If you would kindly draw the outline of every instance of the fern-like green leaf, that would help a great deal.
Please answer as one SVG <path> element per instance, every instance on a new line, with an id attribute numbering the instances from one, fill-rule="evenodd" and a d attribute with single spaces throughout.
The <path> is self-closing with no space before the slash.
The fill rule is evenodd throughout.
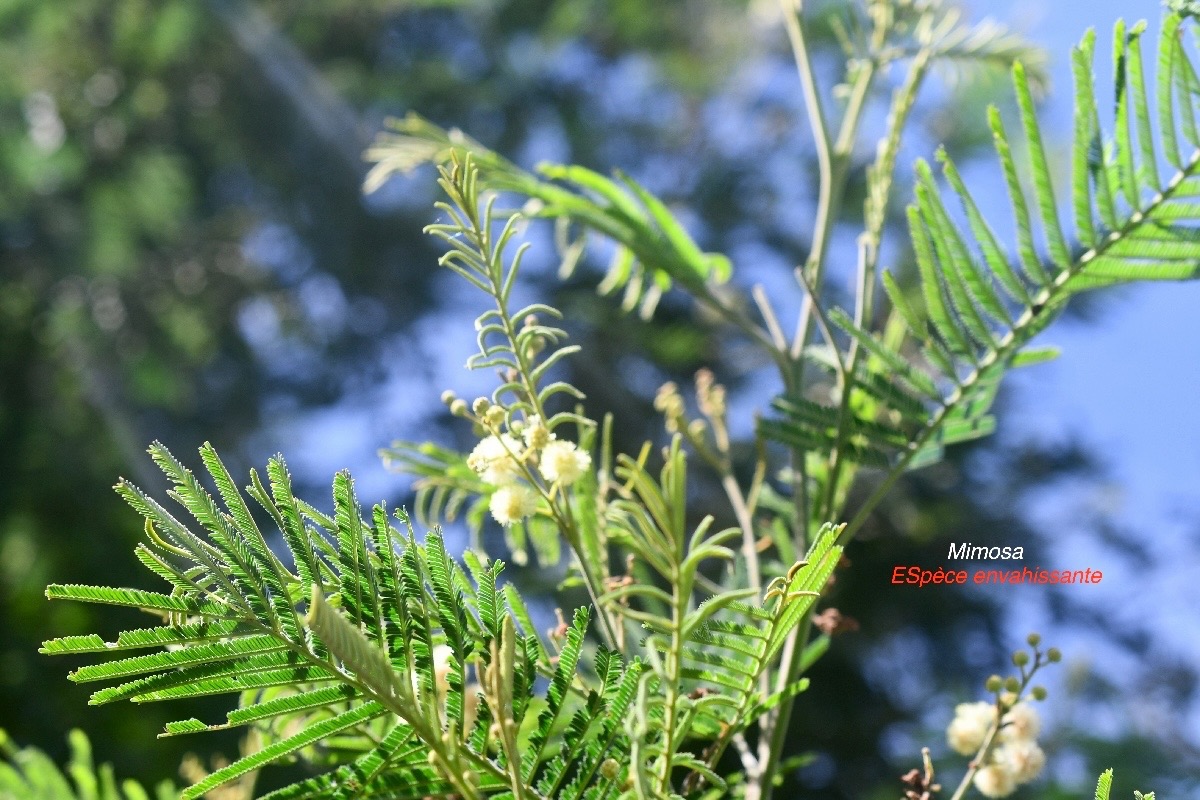
<path id="1" fill-rule="evenodd" d="M 397 172 L 406 172 L 425 162 L 445 164 L 470 154 L 480 171 L 482 184 L 490 189 L 517 193 L 531 199 L 536 205 L 526 207 L 539 216 L 562 219 L 609 238 L 618 245 L 618 253 L 600 289 L 607 292 L 625 289 L 627 310 L 641 305 L 643 315 L 651 314 L 660 294 L 675 281 L 704 296 L 707 284 L 727 281 L 732 271 L 730 260 L 721 254 L 703 253 L 662 201 L 627 176 L 618 174 L 615 180 L 578 166 L 540 165 L 537 176 L 523 170 L 460 133 L 444 131 L 415 115 L 389 123 L 393 131 L 381 135 L 366 156 L 376 164 L 367 178 L 368 192 Z"/>
<path id="2" fill-rule="evenodd" d="M 792 446 L 824 453 L 836 452 L 856 465 L 903 469 L 934 463 L 947 445 L 989 434 L 995 426 L 987 411 L 1006 370 L 1053 357 L 1048 349 L 1025 351 L 1030 341 L 1057 317 L 1074 293 L 1130 281 L 1200 278 L 1200 148 L 1185 160 L 1178 155 L 1179 139 L 1196 146 L 1195 100 L 1200 79 L 1179 38 L 1180 16 L 1168 14 L 1159 43 L 1154 84 L 1162 146 L 1155 142 L 1141 46 L 1145 25 L 1116 25 L 1113 41 L 1117 93 L 1111 139 L 1107 143 L 1093 84 L 1094 34 L 1088 34 L 1073 53 L 1075 122 L 1069 189 L 1077 245 L 1071 244 L 1058 216 L 1058 198 L 1027 72 L 1018 61 L 1011 70 L 1019 115 L 1021 148 L 1028 156 L 1029 191 L 1024 186 L 1008 135 L 996 109 L 989 110 L 989 121 L 1016 224 L 1015 264 L 1009 259 L 948 155 L 938 153 L 943 173 L 966 217 L 965 229 L 953 219 L 927 164 L 917 162 L 916 200 L 907 213 L 923 303 L 914 302 L 891 275 L 882 281 L 901 325 L 922 350 L 919 361 L 834 308 L 827 317 L 870 355 L 866 376 L 850 375 L 851 403 L 815 410 L 788 396 L 775 405 L 777 416 L 759 422 L 760 435 Z M 908 440 L 895 446 L 872 435 L 883 419 Z M 1045 245 L 1043 256 L 1036 243 L 1030 209 L 1037 209 Z M 1175 167 L 1169 176 L 1159 170 L 1160 157 Z M 890 399 L 877 387 L 880 381 L 891 385 Z"/>
<path id="3" fill-rule="evenodd" d="M 599 763 L 610 757 L 627 764 L 630 745 L 619 719 L 606 721 L 606 711 L 627 709 L 641 665 L 624 668 L 616 654 L 605 652 L 593 680 L 577 674 L 589 617 L 580 611 L 555 666 L 536 634 L 523 601 L 511 585 L 496 586 L 502 565 L 468 557 L 469 574 L 448 553 L 439 532 L 430 533 L 423 545 L 393 528 L 382 505 L 364 519 L 348 473 L 334 477 L 332 516 L 294 496 L 283 460 L 276 457 L 267 466 L 268 489 L 253 472 L 248 492 L 276 522 L 293 562 L 288 565 L 272 552 L 216 453 L 206 445 L 201 451 L 225 508 L 165 449 L 155 444 L 151 454 L 175 486 L 170 494 L 204 530 L 196 533 L 138 488 L 123 482 L 117 489 L 147 520 L 148 543 L 138 549 L 144 563 L 173 587 L 170 595 L 135 589 L 65 585 L 48 587 L 48 598 L 138 607 L 164 618 L 164 624 L 120 633 L 114 643 L 94 634 L 47 640 L 42 650 L 49 654 L 100 653 L 110 657 L 72 672 L 71 680 L 116 682 L 93 693 L 91 703 L 163 701 L 221 694 L 241 696 L 242 705 L 216 724 L 192 718 L 167 723 L 165 737 L 257 724 L 288 733 L 203 778 L 183 794 L 190 799 L 315 745 L 353 759 L 271 795 L 278 798 L 404 797 L 457 794 L 476 799 L 510 789 L 509 768 L 518 768 L 533 786 L 566 787 L 580 798 L 599 785 L 612 789 L 613 779 L 600 775 Z M 501 644 L 503 678 L 484 689 L 467 685 L 473 667 L 483 669 Z M 531 747 L 518 751 L 512 735 L 535 707 L 540 714 Z M 540 669 L 552 676 L 545 701 L 533 702 Z M 502 692 L 502 702 L 471 706 L 481 692 Z M 493 723 L 504 723 L 506 747 L 497 750 Z M 526 800 L 545 800 L 535 789 Z"/>

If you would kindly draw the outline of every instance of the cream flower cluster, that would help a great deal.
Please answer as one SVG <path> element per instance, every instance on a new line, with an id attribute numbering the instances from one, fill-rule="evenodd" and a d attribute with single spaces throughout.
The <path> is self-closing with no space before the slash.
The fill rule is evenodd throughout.
<path id="1" fill-rule="evenodd" d="M 975 774 L 974 785 L 983 796 L 991 798 L 1001 798 L 1012 794 L 1017 786 L 1036 778 L 1044 766 L 1045 755 L 1035 740 L 1040 730 L 1040 720 L 1036 711 L 1028 702 L 1017 702 L 1001 719 L 1002 724 L 996 736 L 996 743 L 989 751 L 986 762 Z M 955 717 L 947 729 L 947 741 L 952 749 L 963 755 L 974 755 L 982 745 L 994 721 L 997 713 L 995 703 L 981 702 L 960 704 L 956 708 Z"/>
<path id="2" fill-rule="evenodd" d="M 537 416 L 532 416 L 521 431 L 521 440 L 508 433 L 491 434 L 480 441 L 467 458 L 467 463 L 485 482 L 497 487 L 489 500 L 489 508 L 494 518 L 502 525 L 509 525 L 532 515 L 537 511 L 539 496 L 537 491 L 523 480 L 525 463 L 536 463 L 538 475 L 550 485 L 569 486 L 583 476 L 591 466 L 591 456 L 572 442 L 558 440 Z"/>

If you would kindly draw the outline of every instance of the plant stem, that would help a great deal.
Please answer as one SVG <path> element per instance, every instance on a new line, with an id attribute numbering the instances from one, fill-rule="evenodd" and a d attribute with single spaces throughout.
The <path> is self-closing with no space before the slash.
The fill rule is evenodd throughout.
<path id="1" fill-rule="evenodd" d="M 673 761 L 676 745 L 677 708 L 681 683 L 681 670 L 684 644 L 683 635 L 683 626 L 691 591 L 681 591 L 679 570 L 676 562 L 671 578 L 672 588 L 672 612 L 670 650 L 665 654 L 664 672 L 663 734 L 661 766 L 657 779 L 658 787 L 657 796 L 665 798 L 673 794 L 671 779 Z"/>
<path id="2" fill-rule="evenodd" d="M 721 484 L 729 500 L 736 519 L 743 532 L 741 545 L 743 558 L 746 562 L 748 585 L 761 595 L 762 581 L 751 512 L 741 488 L 731 470 L 727 468 L 721 474 Z"/>
<path id="3" fill-rule="evenodd" d="M 854 73 L 850 94 L 836 141 L 832 143 L 801 20 L 802 0 L 781 0 L 787 32 L 794 55 L 816 148 L 819 173 L 818 205 L 813 241 L 808 258 L 797 274 L 811 288 L 800 317 L 790 351 L 788 368 L 783 371 L 784 387 L 789 392 L 802 393 L 804 368 L 803 350 L 810 335 L 813 320 L 819 309 L 819 298 L 827 250 L 848 177 L 850 160 L 862 115 L 877 69 L 875 60 L 865 61 Z M 760 730 L 758 775 L 748 783 L 746 797 L 750 800 L 770 800 L 794 703 L 784 702 L 765 719 Z M 797 448 L 792 453 L 796 528 L 801 539 L 798 550 L 806 550 L 810 523 L 807 481 L 806 452 Z M 792 632 L 785 645 L 777 686 L 785 687 L 797 678 L 800 667 L 801 642 L 807 641 L 810 625 L 807 621 Z"/>
<path id="4" fill-rule="evenodd" d="M 992 724 L 980 748 L 970 763 L 967 770 L 950 800 L 960 800 L 968 789 L 974 777 L 982 766 L 1000 729 L 1000 715 L 997 709 L 997 718 Z"/>
<path id="5" fill-rule="evenodd" d="M 874 313 L 873 305 L 879 251 L 888 208 L 901 136 L 917 97 L 920 86 L 927 72 L 932 51 L 923 47 L 913 59 L 903 85 L 896 90 L 887 123 L 887 131 L 869 175 L 865 228 L 859 240 L 858 283 L 856 295 L 855 324 L 865 329 Z M 851 404 L 861 351 L 858 340 L 852 339 L 849 346 L 848 365 L 842 372 L 838 431 L 831 452 L 824 507 L 826 519 L 833 519 L 839 512 L 838 488 L 845 465 L 844 446 L 852 411 Z"/>

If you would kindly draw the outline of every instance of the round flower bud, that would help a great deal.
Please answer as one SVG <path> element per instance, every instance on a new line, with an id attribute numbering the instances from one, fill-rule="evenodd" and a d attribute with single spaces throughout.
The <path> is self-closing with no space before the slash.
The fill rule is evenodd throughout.
<path id="1" fill-rule="evenodd" d="M 986 690 L 994 693 L 999 692 L 1003 685 L 1003 679 L 998 675 L 992 675 L 987 680 L 985 684 Z"/>
<path id="2" fill-rule="evenodd" d="M 499 406 L 490 406 L 486 411 L 483 416 L 484 421 L 487 426 L 491 428 L 497 428 L 504 422 L 506 414 L 503 408 Z"/>
<path id="3" fill-rule="evenodd" d="M 1024 783 L 1034 779 L 1039 775 L 1045 763 L 1045 754 L 1033 740 L 1018 740 L 1004 743 L 993 752 L 993 759 L 996 765 L 1000 766 L 1011 774 L 1016 783 Z"/>
<path id="4" fill-rule="evenodd" d="M 535 335 L 529 337 L 524 350 L 525 357 L 531 360 L 535 358 L 543 352 L 546 346 L 546 339 L 542 336 Z"/>
<path id="5" fill-rule="evenodd" d="M 1031 695 L 1034 700 L 1041 701 L 1045 700 L 1048 693 L 1045 687 L 1041 686 L 1036 686 L 1031 689 Z"/>
<path id="6" fill-rule="evenodd" d="M 1041 642 L 1041 636 L 1035 632 L 1029 634 L 1026 640 L 1030 647 L 1036 648 Z"/>
<path id="7" fill-rule="evenodd" d="M 452 659 L 454 654 L 452 647 L 442 644 L 433 648 L 432 658 L 435 681 L 435 687 L 439 697 L 444 697 L 449 689 L 449 677 L 453 668 Z"/>
<path id="8" fill-rule="evenodd" d="M 490 401 L 485 397 L 480 396 L 474 400 L 471 407 L 474 414 L 481 416 L 487 412 L 491 405 Z"/>
<path id="9" fill-rule="evenodd" d="M 989 798 L 1002 798 L 1014 793 L 1016 786 L 1016 782 L 1012 774 L 998 764 L 990 764 L 977 771 L 974 778 L 974 785 L 981 794 Z"/>
<path id="10" fill-rule="evenodd" d="M 599 771 L 602 777 L 610 781 L 616 780 L 619 776 L 620 772 L 620 765 L 614 758 L 606 758 L 600 766 Z"/>
<path id="11" fill-rule="evenodd" d="M 457 399 L 456 393 L 452 389 L 447 389 L 441 393 L 440 399 L 443 404 L 449 405 Z"/>
<path id="12" fill-rule="evenodd" d="M 1012 657 L 1012 663 L 1018 667 L 1022 667 L 1028 664 L 1029 660 L 1029 656 L 1027 652 L 1023 650 L 1015 651 Z"/>
<path id="13" fill-rule="evenodd" d="M 1020 681 L 1015 677 L 1011 676 L 1005 680 L 1005 688 L 1008 692 L 1012 692 L 1014 693 L 1020 690 Z"/>
<path id="14" fill-rule="evenodd" d="M 970 755 L 976 752 L 982 743 L 995 717 L 995 709 L 992 704 L 984 702 L 958 704 L 955 710 L 955 717 L 947 728 L 947 742 L 954 751 L 964 755 Z"/>
<path id="15" fill-rule="evenodd" d="M 541 450 L 549 444 L 555 437 L 544 424 L 539 415 L 531 415 L 527 421 L 526 427 L 522 430 L 522 435 L 526 444 L 530 447 L 536 450 Z"/>
<path id="16" fill-rule="evenodd" d="M 1050 648 L 1046 653 L 1047 662 L 1054 663 L 1061 661 L 1062 656 L 1061 651 L 1056 648 Z"/>

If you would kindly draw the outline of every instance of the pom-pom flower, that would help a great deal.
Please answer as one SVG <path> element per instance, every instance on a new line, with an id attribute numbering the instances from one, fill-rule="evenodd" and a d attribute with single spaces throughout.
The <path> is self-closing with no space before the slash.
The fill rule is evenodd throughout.
<path id="1" fill-rule="evenodd" d="M 503 486 L 492 494 L 489 504 L 489 508 L 496 521 L 506 526 L 530 516 L 536 512 L 538 503 L 538 495 L 529 487 L 517 484 Z"/>
<path id="2" fill-rule="evenodd" d="M 1040 719 L 1038 713 L 1031 704 L 1024 702 L 1018 702 L 1003 717 L 1003 725 L 998 735 L 1002 741 L 1026 741 L 1035 739 L 1040 731 Z"/>
<path id="3" fill-rule="evenodd" d="M 994 751 L 993 757 L 995 764 L 1011 774 L 1016 783 L 1024 783 L 1034 779 L 1039 775 L 1045 763 L 1045 754 L 1034 740 L 1014 740 L 1003 744 Z"/>
<path id="4" fill-rule="evenodd" d="M 1001 724 L 973 779 L 976 789 L 984 796 L 990 798 L 1006 797 L 1014 792 L 1017 786 L 1038 777 L 1045 764 L 1045 755 L 1035 740 L 1040 728 L 1040 719 L 1034 708 L 1027 702 L 1015 702 L 1000 720 Z M 955 717 L 947 729 L 947 740 L 951 748 L 962 755 L 973 755 L 978 752 L 996 723 L 997 705 L 985 702 L 959 704 L 956 708 Z M 1014 701 L 1000 697 L 1002 707 Z"/>
<path id="5" fill-rule="evenodd" d="M 567 486 L 572 484 L 585 474 L 591 464 L 591 456 L 577 447 L 574 443 L 565 441 L 551 441 L 546 445 L 541 454 L 539 465 L 540 473 L 546 481 Z"/>
<path id="6" fill-rule="evenodd" d="M 505 486 L 515 482 L 521 473 L 517 457 L 523 450 L 522 444 L 508 433 L 488 436 L 479 442 L 467 458 L 468 465 L 487 483 L 498 486 Z"/>
<path id="7" fill-rule="evenodd" d="M 958 704 L 955 717 L 947 729 L 947 742 L 953 750 L 962 755 L 973 755 L 981 745 L 995 717 L 995 706 L 990 703 L 982 702 Z"/>
<path id="8" fill-rule="evenodd" d="M 980 769 L 974 776 L 974 785 L 979 792 L 986 797 L 993 798 L 1000 798 L 1005 797 L 1013 793 L 1016 787 L 1016 781 L 1011 773 L 998 764 L 990 764 Z"/>

